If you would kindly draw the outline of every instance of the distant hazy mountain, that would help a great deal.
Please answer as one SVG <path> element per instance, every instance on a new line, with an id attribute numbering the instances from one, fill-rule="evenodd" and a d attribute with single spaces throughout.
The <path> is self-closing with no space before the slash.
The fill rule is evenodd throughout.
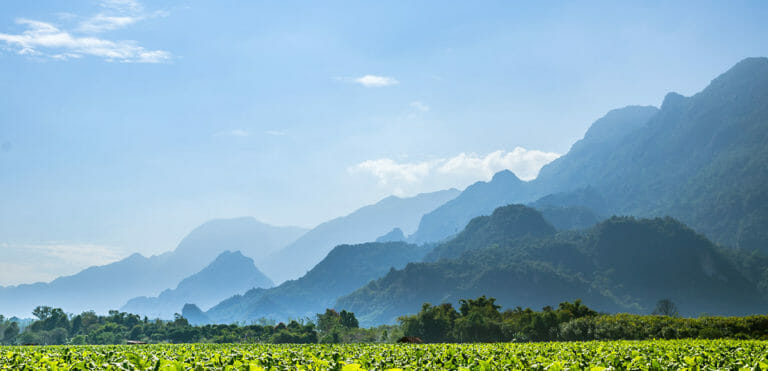
<path id="1" fill-rule="evenodd" d="M 251 322 L 264 317 L 282 321 L 313 316 L 331 307 L 338 297 L 349 293 L 370 281 L 385 275 L 389 270 L 402 268 L 409 262 L 420 261 L 429 248 L 401 242 L 388 242 L 386 243 L 368 243 L 357 245 L 343 245 L 335 247 L 324 259 L 305 275 L 297 280 L 288 281 L 272 289 L 255 289 L 228 299 L 210 309 L 205 316 L 215 323 Z M 187 308 L 193 313 L 195 308 Z"/>
<path id="2" fill-rule="evenodd" d="M 261 266 L 264 272 L 277 283 L 302 276 L 327 255 L 336 245 L 370 242 L 397 227 L 408 233 L 415 230 L 421 217 L 459 194 L 457 190 L 452 189 L 429 193 L 420 194 L 411 198 L 388 197 L 373 205 L 363 207 L 346 216 L 337 218 L 319 225 L 288 246 L 266 258 Z"/>
<path id="3" fill-rule="evenodd" d="M 524 201 L 531 198 L 528 184 L 520 179 L 507 169 L 494 175 L 490 182 L 478 182 L 466 188 L 460 195 L 431 212 L 423 216 L 419 223 L 418 230 L 408 238 L 409 242 L 417 243 L 436 242 L 447 238 L 460 232 L 472 218 L 481 215 L 488 215 L 499 206 Z"/>
<path id="4" fill-rule="evenodd" d="M 522 182 L 503 171 L 487 183 L 476 183 L 457 197 L 424 217 L 417 232 L 408 240 L 417 242 L 437 241 L 456 234 L 475 216 L 488 215 L 494 208 L 514 202 L 532 202 L 549 195 L 549 207 L 579 206 L 587 208 L 600 215 L 674 216 L 717 243 L 729 246 L 768 251 L 768 172 L 768 87 L 768 58 L 747 58 L 717 78 L 703 91 L 689 98 L 673 93 L 668 94 L 659 110 L 653 107 L 628 107 L 612 111 L 594 123 L 583 139 L 574 144 L 568 153 L 542 168 L 538 177 L 530 182 Z"/>
<path id="5" fill-rule="evenodd" d="M 436 247 L 435 251 L 457 252 L 456 246 L 463 246 L 463 253 L 454 259 L 443 259 L 436 262 L 408 264 L 404 269 L 391 271 L 385 276 L 338 300 L 335 308 L 353 311 L 365 326 L 392 322 L 400 315 L 417 312 L 425 301 L 435 304 L 486 295 L 497 298 L 502 306 L 539 308 L 568 300 L 581 299 L 588 305 L 601 311 L 649 313 L 658 299 L 671 298 L 685 315 L 709 314 L 745 314 L 763 312 L 767 302 L 754 283 L 746 279 L 739 270 L 706 239 L 672 218 L 656 219 L 612 218 L 584 232 L 568 232 L 556 234 L 542 222 L 542 216 L 536 211 L 517 204 L 496 209 L 490 217 L 481 217 L 470 222 L 466 230 L 454 239 Z M 534 234 L 506 233 L 502 231 L 521 231 L 531 226 L 540 232 Z"/>
<path id="6" fill-rule="evenodd" d="M 77 313 L 88 310 L 104 313 L 111 309 L 117 309 L 130 299 L 139 296 L 153 296 L 170 287 L 174 287 L 183 279 L 199 271 L 225 250 L 244 250 L 258 258 L 263 257 L 267 252 L 274 251 L 298 238 L 305 230 L 293 227 L 273 227 L 258 222 L 252 218 L 214 220 L 197 228 L 181 241 L 176 250 L 148 258 L 137 253 L 115 263 L 88 268 L 74 275 L 57 278 L 49 283 L 27 284 L 0 288 L 0 314 L 28 317 L 37 305 L 48 305 L 62 308 L 68 312 Z"/>
<path id="7" fill-rule="evenodd" d="M 254 264 L 253 259 L 242 255 L 240 251 L 234 252 L 225 251 L 221 254 L 211 263 L 201 271 L 183 280 L 173 289 L 164 290 L 158 297 L 138 297 L 130 300 L 120 309 L 122 311 L 152 318 L 173 319 L 175 313 L 180 313 L 184 304 L 193 303 L 202 309 L 206 309 L 233 295 L 244 292 L 253 288 L 268 288 L 273 286 L 273 282 L 260 271 Z"/>
<path id="8" fill-rule="evenodd" d="M 382 236 L 378 237 L 375 241 L 376 242 L 391 242 L 404 241 L 406 238 L 404 234 L 400 228 L 394 228 L 393 230 Z"/>
<path id="9" fill-rule="evenodd" d="M 240 251 L 244 255 L 253 259 L 257 265 L 266 257 L 295 241 L 309 230 L 297 227 L 277 227 L 262 223 L 251 217 L 242 217 L 230 219 L 218 219 L 207 222 L 196 228 L 184 238 L 174 252 L 174 258 L 182 260 L 186 263 L 198 267 L 193 273 L 203 268 L 224 251 Z"/>
<path id="10" fill-rule="evenodd" d="M 185 304 L 182 308 L 181 313 L 184 318 L 192 325 L 202 325 L 210 323 L 210 320 L 200 308 L 193 304 Z"/>

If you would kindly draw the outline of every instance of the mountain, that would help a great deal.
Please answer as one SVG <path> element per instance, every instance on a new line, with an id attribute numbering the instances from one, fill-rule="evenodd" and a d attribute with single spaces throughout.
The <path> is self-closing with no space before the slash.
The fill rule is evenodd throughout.
<path id="1" fill-rule="evenodd" d="M 420 194 L 411 198 L 388 197 L 373 205 L 363 207 L 346 216 L 337 218 L 319 225 L 291 244 L 266 258 L 261 266 L 267 275 L 277 282 L 298 278 L 303 275 L 319 262 L 337 245 L 370 242 L 397 227 L 406 232 L 413 232 L 422 216 L 455 197 L 460 191 L 451 189 L 430 193 Z"/>
<path id="2" fill-rule="evenodd" d="M 542 215 L 546 221 L 550 223 L 558 230 L 564 230 L 585 229 L 593 226 L 604 219 L 589 208 L 577 206 L 562 206 L 560 207 L 540 207 L 536 208 Z"/>
<path id="3" fill-rule="evenodd" d="M 417 312 L 424 301 L 435 304 L 486 295 L 496 298 L 503 307 L 517 306 L 538 308 L 567 300 L 581 299 L 589 306 L 602 311 L 617 312 L 650 313 L 657 300 L 670 297 L 679 307 L 683 315 L 712 314 L 745 314 L 762 312 L 767 302 L 754 283 L 747 280 L 732 262 L 709 241 L 681 223 L 671 218 L 639 219 L 628 217 L 613 217 L 585 231 L 572 231 L 555 234 L 543 227 L 540 234 L 514 238 L 502 233 L 491 233 L 491 239 L 485 233 L 471 233 L 476 224 L 495 225 L 502 229 L 522 230 L 523 226 L 541 224 L 542 216 L 532 209 L 521 213 L 522 205 L 510 205 L 496 210 L 491 216 L 474 219 L 463 232 L 454 239 L 436 247 L 437 252 L 461 238 L 463 244 L 474 246 L 453 259 L 408 264 L 404 269 L 391 271 L 385 276 L 338 300 L 334 307 L 354 312 L 364 326 L 394 322 L 397 316 Z"/>
<path id="4" fill-rule="evenodd" d="M 255 289 L 223 301 L 204 314 L 214 323 L 251 322 L 261 318 L 285 321 L 291 319 L 310 317 L 331 307 L 338 297 L 349 293 L 369 282 L 386 274 L 389 270 L 403 268 L 407 263 L 421 260 L 429 248 L 400 242 L 388 242 L 384 243 L 369 243 L 354 245 L 341 245 L 336 247 L 319 263 L 300 279 L 288 281 L 272 289 Z"/>
<path id="5" fill-rule="evenodd" d="M 594 122 L 585 134 L 584 138 L 574 143 L 568 153 L 546 165 L 542 168 L 532 186 L 537 188 L 539 194 L 544 195 L 562 192 L 577 191 L 587 198 L 597 198 L 601 195 L 589 187 L 605 175 L 600 165 L 622 150 L 624 141 L 631 138 L 634 133 L 644 127 L 659 111 L 657 107 L 641 106 L 629 106 L 610 111 L 603 117 Z"/>
<path id="6" fill-rule="evenodd" d="M 530 198 L 529 184 L 521 180 L 510 171 L 504 170 L 494 175 L 490 182 L 478 182 L 468 187 L 458 196 L 425 215 L 421 218 L 417 231 L 408 238 L 409 243 L 424 243 L 441 241 L 460 232 L 472 218 L 481 215 L 488 215 L 500 205 L 521 202 Z"/>
<path id="7" fill-rule="evenodd" d="M 254 264 L 253 259 L 242 255 L 240 251 L 233 252 L 225 251 L 219 255 L 216 259 L 201 271 L 183 280 L 173 289 L 164 290 L 158 297 L 139 297 L 131 299 L 122 307 L 120 311 L 146 316 L 150 318 L 173 319 L 175 313 L 179 313 L 184 304 L 193 303 L 199 307 L 208 308 L 233 295 L 255 288 L 268 288 L 273 286 L 273 282 L 260 271 Z"/>
<path id="8" fill-rule="evenodd" d="M 391 242 L 404 241 L 406 238 L 404 234 L 400 228 L 394 228 L 393 230 L 382 236 L 378 237 L 375 241 L 376 242 Z"/>
<path id="9" fill-rule="evenodd" d="M 266 254 L 259 251 L 274 251 L 298 238 L 305 230 L 293 227 L 275 227 L 260 223 L 251 217 L 210 221 L 197 228 L 182 240 L 175 250 L 151 257 L 134 254 L 117 262 L 101 266 L 90 267 L 74 275 L 61 277 L 47 283 L 24 284 L 16 286 L 0 287 L 0 313 L 27 317 L 37 305 L 46 305 L 63 308 L 67 312 L 76 313 L 91 310 L 101 313 L 118 308 L 132 298 L 140 296 L 153 296 L 170 287 L 174 287 L 183 279 L 201 270 L 224 250 L 236 251 L 245 246 L 247 251 L 260 257 Z"/>
<path id="10" fill-rule="evenodd" d="M 568 153 L 542 168 L 537 178 L 529 182 L 520 181 L 503 172 L 489 182 L 475 184 L 454 199 L 422 218 L 418 231 L 412 236 L 412 241 L 438 241 L 454 235 L 475 216 L 488 215 L 494 208 L 513 202 L 533 203 L 542 199 L 552 207 L 579 206 L 592 210 L 598 215 L 673 216 L 705 235 L 717 244 L 740 248 L 768 250 L 768 156 L 768 58 L 747 58 L 715 79 L 701 92 L 688 98 L 672 92 L 666 96 L 660 108 L 631 106 L 612 111 L 594 123 L 581 140 L 574 144 Z"/>
<path id="11" fill-rule="evenodd" d="M 470 221 L 461 233 L 451 240 L 437 246 L 425 257 L 424 261 L 436 261 L 440 259 L 450 259 L 458 257 L 468 251 L 484 248 L 494 245 L 509 245 L 522 238 L 551 236 L 555 234 L 555 228 L 546 221 L 540 212 L 522 205 L 511 205 L 498 208 L 489 216 L 483 216 L 477 217 Z"/>
<path id="12" fill-rule="evenodd" d="M 182 307 L 182 311 L 181 313 L 184 318 L 188 320 L 191 325 L 202 325 L 210 323 L 210 320 L 200 308 L 193 304 L 186 304 Z"/>
<path id="13" fill-rule="evenodd" d="M 221 219 L 212 220 L 201 225 L 189 233 L 180 243 L 174 251 L 174 258 L 181 262 L 197 267 L 193 272 L 199 271 L 224 251 L 240 251 L 244 255 L 251 258 L 259 265 L 264 258 L 295 241 L 308 231 L 298 227 L 277 227 L 262 223 L 251 217 L 240 217 L 242 218 Z"/>

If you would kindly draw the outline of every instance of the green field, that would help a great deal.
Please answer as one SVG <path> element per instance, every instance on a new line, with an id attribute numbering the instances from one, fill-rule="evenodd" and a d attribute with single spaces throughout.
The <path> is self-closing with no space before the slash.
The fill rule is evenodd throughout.
<path id="1" fill-rule="evenodd" d="M 668 370 L 768 370 L 768 342 L 731 340 L 676 340 L 672 341 L 644 341 L 529 343 L 394 345 L 366 344 L 328 345 L 215 345 L 211 344 L 116 346 L 46 346 L 0 347 L 0 370 L 199 370 L 207 369 L 222 370 L 287 370 L 291 369 L 318 370 L 454 369 L 487 370 L 505 369 L 514 370 Z"/>

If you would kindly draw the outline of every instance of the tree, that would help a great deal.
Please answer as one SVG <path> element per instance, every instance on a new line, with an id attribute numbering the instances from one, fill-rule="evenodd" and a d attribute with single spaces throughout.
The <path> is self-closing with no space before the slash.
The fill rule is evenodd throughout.
<path id="1" fill-rule="evenodd" d="M 32 314 L 36 317 L 41 321 L 43 321 L 49 318 L 53 309 L 52 307 L 46 306 L 38 306 L 33 310 Z"/>
<path id="2" fill-rule="evenodd" d="M 586 306 L 582 304 L 581 299 L 576 299 L 573 303 L 567 302 L 563 302 L 559 304 L 558 311 L 559 311 L 571 317 L 567 319 L 579 318 L 587 316 L 593 316 L 597 315 L 597 312 Z"/>
<path id="3" fill-rule="evenodd" d="M 340 324 L 344 327 L 349 329 L 353 328 L 357 328 L 359 327 L 359 323 L 355 316 L 353 312 L 349 312 L 345 310 L 343 310 L 339 313 L 340 317 Z"/>
<path id="4" fill-rule="evenodd" d="M 653 315 L 657 315 L 673 317 L 678 317 L 679 315 L 678 308 L 671 299 L 667 298 L 658 301 L 654 310 L 652 313 Z"/>
<path id="5" fill-rule="evenodd" d="M 14 343 L 15 340 L 18 335 L 20 330 L 19 329 L 18 323 L 14 322 L 10 322 L 10 323 L 5 329 L 3 335 L 3 340 L 6 344 L 10 344 Z"/>
<path id="6" fill-rule="evenodd" d="M 340 314 L 333 309 L 326 309 L 325 314 L 317 314 L 317 327 L 319 331 L 324 333 L 329 332 L 338 325 L 340 324 L 341 320 Z"/>
<path id="7" fill-rule="evenodd" d="M 428 303 L 424 303 L 420 312 L 413 316 L 403 316 L 398 319 L 403 329 L 404 335 L 417 337 L 427 342 L 450 342 L 454 340 L 453 333 L 454 323 L 460 316 L 450 303 L 444 303 L 437 306 L 433 306 Z"/>
<path id="8" fill-rule="evenodd" d="M 484 295 L 476 299 L 460 299 L 460 311 L 462 316 L 468 316 L 471 312 L 476 311 L 485 316 L 497 319 L 501 318 L 501 314 L 499 310 L 502 306 L 495 304 L 496 299 L 492 297 L 487 299 Z"/>

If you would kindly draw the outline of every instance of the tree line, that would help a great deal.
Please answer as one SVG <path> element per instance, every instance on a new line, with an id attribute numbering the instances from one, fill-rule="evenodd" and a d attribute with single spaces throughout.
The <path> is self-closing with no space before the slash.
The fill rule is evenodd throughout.
<path id="1" fill-rule="evenodd" d="M 480 297 L 475 299 L 460 299 L 458 309 L 449 303 L 434 305 L 425 303 L 417 314 L 398 317 L 398 325 L 361 328 L 354 313 L 330 309 L 311 318 L 274 324 L 264 318 L 252 324 L 224 324 L 193 326 L 181 315 L 170 321 L 154 320 L 123 312 L 111 311 L 106 315 L 98 315 L 92 311 L 70 316 L 59 308 L 40 306 L 33 311 L 34 320 L 7 319 L 0 315 L 0 345 L 123 344 L 129 341 L 152 343 L 311 343 L 394 342 L 404 336 L 420 339 L 425 342 L 506 342 L 667 339 L 688 338 L 705 338 L 768 339 L 768 315 L 740 317 L 719 317 L 679 318 L 675 304 L 668 300 L 659 301 L 653 315 L 601 314 L 584 305 L 580 300 L 560 303 L 557 308 L 548 306 L 539 311 L 518 307 L 502 311 L 495 298 Z"/>
<path id="2" fill-rule="evenodd" d="M 621 314 L 609 314 L 599 313 L 584 305 L 580 300 L 560 303 L 556 309 L 546 305 L 541 311 L 517 308 L 500 311 L 501 307 L 495 303 L 495 299 L 484 297 L 460 300 L 460 306 L 457 311 L 450 302 L 438 305 L 424 304 L 420 312 L 414 315 L 399 317 L 404 335 L 417 337 L 426 342 L 498 342 L 628 340 L 699 338 L 704 339 L 724 338 L 768 340 L 768 315 L 737 317 L 702 316 L 697 318 L 679 318 L 676 305 L 669 299 L 660 300 L 651 315 Z"/>

